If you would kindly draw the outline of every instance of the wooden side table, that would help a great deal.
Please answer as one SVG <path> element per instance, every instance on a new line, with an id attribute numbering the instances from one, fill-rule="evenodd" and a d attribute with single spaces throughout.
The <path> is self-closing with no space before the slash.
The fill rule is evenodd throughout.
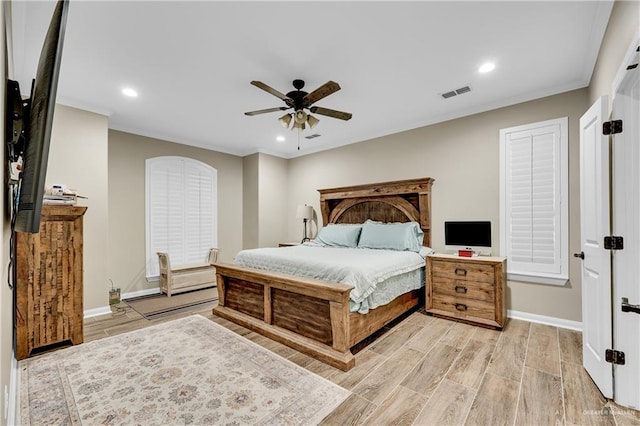
<path id="1" fill-rule="evenodd" d="M 500 329 L 505 325 L 506 317 L 505 289 L 506 281 L 506 258 L 498 257 L 460 257 L 455 255 L 436 254 L 427 256 L 427 291 L 426 312 L 436 315 L 471 323 Z"/>

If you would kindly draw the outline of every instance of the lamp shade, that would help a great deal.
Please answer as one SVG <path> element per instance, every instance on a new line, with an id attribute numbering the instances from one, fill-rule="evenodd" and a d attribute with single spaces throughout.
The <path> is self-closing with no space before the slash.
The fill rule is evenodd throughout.
<path id="1" fill-rule="evenodd" d="M 297 208 L 297 213 L 296 215 L 298 219 L 312 219 L 313 215 L 313 210 L 312 206 L 304 205 L 299 205 Z"/>
<path id="2" fill-rule="evenodd" d="M 292 119 L 292 115 L 290 114 L 286 114 L 279 118 L 279 121 L 283 127 L 287 128 L 289 125 Z"/>
<path id="3" fill-rule="evenodd" d="M 317 118 L 312 116 L 313 115 L 308 114 L 307 122 L 310 128 L 312 128 L 316 126 L 319 121 Z"/>
<path id="4" fill-rule="evenodd" d="M 307 114 L 301 109 L 296 111 L 295 110 L 295 114 L 294 118 L 296 123 L 300 123 L 301 124 L 306 122 L 307 120 Z"/>

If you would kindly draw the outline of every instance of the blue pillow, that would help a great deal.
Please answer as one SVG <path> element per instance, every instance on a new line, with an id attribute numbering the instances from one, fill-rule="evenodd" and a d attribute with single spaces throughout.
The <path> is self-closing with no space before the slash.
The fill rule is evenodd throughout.
<path id="1" fill-rule="evenodd" d="M 383 223 L 368 221 L 363 224 L 358 246 L 363 248 L 384 249 L 420 252 L 422 245 L 424 234 L 422 230 L 417 222 L 397 223 Z"/>
<path id="2" fill-rule="evenodd" d="M 361 224 L 330 224 L 322 228 L 321 228 L 315 240 L 319 243 L 327 246 L 346 247 L 358 247 L 358 240 L 361 232 L 362 226 Z"/>

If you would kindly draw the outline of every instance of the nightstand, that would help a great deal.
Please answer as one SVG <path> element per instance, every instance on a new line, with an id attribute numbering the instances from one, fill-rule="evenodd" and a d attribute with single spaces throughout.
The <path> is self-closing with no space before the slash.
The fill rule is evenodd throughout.
<path id="1" fill-rule="evenodd" d="M 505 291 L 506 279 L 506 258 L 498 257 L 460 257 L 456 255 L 436 254 L 427 256 L 426 265 L 427 269 L 426 304 L 426 312 L 439 316 L 471 323 L 500 329 L 505 325 L 506 317 Z"/>
<path id="2" fill-rule="evenodd" d="M 292 242 L 283 242 L 285 243 L 280 243 L 279 242 L 278 247 L 286 247 L 300 245 L 300 243 Z"/>

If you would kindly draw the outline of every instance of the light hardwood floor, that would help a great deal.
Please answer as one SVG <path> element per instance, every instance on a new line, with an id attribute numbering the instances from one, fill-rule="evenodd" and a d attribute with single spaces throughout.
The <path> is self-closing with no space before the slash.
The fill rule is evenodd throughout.
<path id="1" fill-rule="evenodd" d="M 321 423 L 325 425 L 365 424 L 370 425 L 549 425 L 553 424 L 582 425 L 640 425 L 640 412 L 620 407 L 604 399 L 582 367 L 581 336 L 579 332 L 517 320 L 509 320 L 503 332 L 478 327 L 429 316 L 422 312 L 414 312 L 387 330 L 357 353 L 355 368 L 345 373 L 212 314 L 210 306 L 148 321 L 122 303 L 123 309 L 110 315 L 88 319 L 85 323 L 85 341 L 98 339 L 197 313 L 271 350 L 351 391 L 352 395 Z"/>

